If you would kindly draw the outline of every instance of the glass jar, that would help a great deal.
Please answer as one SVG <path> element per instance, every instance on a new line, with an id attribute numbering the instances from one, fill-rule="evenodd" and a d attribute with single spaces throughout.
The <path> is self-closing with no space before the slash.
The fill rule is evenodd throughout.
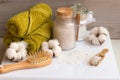
<path id="1" fill-rule="evenodd" d="M 76 42 L 75 37 L 75 27 L 73 19 L 73 12 L 71 8 L 63 7 L 64 8 L 59 8 L 57 9 L 56 20 L 54 21 L 53 32 L 53 38 L 58 39 L 59 43 L 60 41 L 60 46 L 61 46 L 63 50 L 67 50 L 71 49 L 75 47 L 75 42 L 76 44 L 75 40 Z"/>
<path id="2" fill-rule="evenodd" d="M 74 13 L 76 24 L 76 40 L 79 41 L 84 40 L 85 39 L 87 35 L 86 36 L 87 32 L 87 27 L 86 29 L 87 23 L 87 15 L 88 11 L 87 8 L 83 7 L 78 1 L 77 3 L 75 3 Z"/>
<path id="3" fill-rule="evenodd" d="M 75 4 L 74 13 L 75 17 L 77 13 L 78 14 L 79 12 L 80 16 L 80 20 L 83 21 L 81 20 L 86 20 L 87 18 L 88 9 L 83 6 L 80 2 L 76 2 Z"/>

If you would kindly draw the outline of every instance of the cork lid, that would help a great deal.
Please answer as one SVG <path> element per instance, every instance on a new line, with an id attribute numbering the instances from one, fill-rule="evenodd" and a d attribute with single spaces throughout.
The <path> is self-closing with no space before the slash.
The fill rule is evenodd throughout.
<path id="1" fill-rule="evenodd" d="M 72 16 L 73 14 L 73 10 L 71 8 L 65 7 L 60 7 L 62 8 L 58 8 L 57 11 L 57 16 L 61 16 L 66 17 L 64 16 L 68 17 L 66 16 Z"/>

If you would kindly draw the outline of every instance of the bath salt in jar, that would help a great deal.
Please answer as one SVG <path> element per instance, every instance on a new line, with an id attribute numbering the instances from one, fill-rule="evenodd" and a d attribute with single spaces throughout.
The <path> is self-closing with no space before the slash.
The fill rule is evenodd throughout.
<path id="1" fill-rule="evenodd" d="M 71 8 L 63 7 L 62 8 L 58 8 L 57 11 L 56 16 L 56 20 L 54 21 L 53 32 L 53 38 L 58 39 L 59 43 L 60 41 L 60 46 L 61 46 L 63 50 L 67 50 L 71 49 L 75 47 L 75 42 L 76 44 L 75 40 L 76 42 L 75 37 L 75 27 L 73 19 L 73 12 Z"/>

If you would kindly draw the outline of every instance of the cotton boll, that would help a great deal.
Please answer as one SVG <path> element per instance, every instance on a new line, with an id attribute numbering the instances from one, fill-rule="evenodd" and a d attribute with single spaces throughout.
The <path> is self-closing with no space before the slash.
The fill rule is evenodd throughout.
<path id="1" fill-rule="evenodd" d="M 10 44 L 10 48 L 12 48 L 16 50 L 20 49 L 19 48 L 19 46 L 17 42 L 13 42 Z"/>
<path id="2" fill-rule="evenodd" d="M 98 38 L 101 44 L 105 42 L 106 38 L 106 35 L 102 34 L 98 37 Z"/>
<path id="3" fill-rule="evenodd" d="M 99 27 L 100 30 L 99 31 L 100 34 L 104 34 L 107 35 L 108 31 L 105 27 Z"/>
<path id="4" fill-rule="evenodd" d="M 17 54 L 15 55 L 14 56 L 12 60 L 13 61 L 18 61 L 18 59 Z"/>
<path id="5" fill-rule="evenodd" d="M 48 49 L 47 52 L 53 56 L 53 54 L 52 50 Z"/>
<path id="6" fill-rule="evenodd" d="M 15 60 L 20 61 L 26 58 L 27 54 L 27 53 L 26 49 L 20 49 L 16 54 L 18 55 L 16 57 L 18 58 Z"/>
<path id="7" fill-rule="evenodd" d="M 58 40 L 57 39 L 53 39 L 55 46 L 59 46 L 60 44 Z"/>
<path id="8" fill-rule="evenodd" d="M 45 45 L 45 47 L 42 47 L 42 51 L 46 51 L 48 49 Z"/>
<path id="9" fill-rule="evenodd" d="M 49 43 L 44 41 L 42 44 L 42 50 L 45 51 L 48 49 L 49 49 L 48 44 Z"/>
<path id="10" fill-rule="evenodd" d="M 95 38 L 92 40 L 92 44 L 99 45 L 100 45 L 100 43 L 98 39 L 99 38 Z"/>
<path id="11" fill-rule="evenodd" d="M 27 42 L 23 41 L 19 42 L 18 41 L 19 49 L 26 49 L 28 44 Z"/>
<path id="12" fill-rule="evenodd" d="M 41 51 L 44 51 L 51 55 L 52 58 L 53 56 L 53 51 L 50 49 L 46 49 Z"/>
<path id="13" fill-rule="evenodd" d="M 27 50 L 25 49 L 20 49 L 18 53 L 16 54 L 22 57 L 23 58 L 25 58 L 27 55 Z"/>
<path id="14" fill-rule="evenodd" d="M 90 32 L 92 34 L 97 35 L 99 31 L 98 27 L 95 27 L 91 29 Z"/>
<path id="15" fill-rule="evenodd" d="M 53 55 L 56 57 L 59 57 L 61 53 L 62 50 L 60 46 L 56 46 L 51 50 L 53 51 Z"/>
<path id="16" fill-rule="evenodd" d="M 15 49 L 9 48 L 6 50 L 6 55 L 8 59 L 13 59 L 14 57 L 15 55 L 16 57 L 16 53 Z"/>
<path id="17" fill-rule="evenodd" d="M 47 46 L 48 48 L 48 42 L 44 41 L 42 44 L 42 46 Z"/>
<path id="18" fill-rule="evenodd" d="M 105 42 L 106 38 L 107 38 L 108 30 L 104 27 L 94 27 L 94 28 L 90 30 L 90 33 L 88 37 L 88 40 L 92 42 L 92 44 L 99 45 L 100 45 Z"/>
<path id="19" fill-rule="evenodd" d="M 45 50 L 53 57 L 53 51 L 50 49 Z"/>
<path id="20" fill-rule="evenodd" d="M 7 55 L 8 59 L 12 59 L 14 61 L 19 61 L 25 58 L 27 54 L 27 49 L 26 51 L 27 45 L 27 43 L 23 41 L 19 42 L 15 42 L 11 43 L 10 48 L 9 47 L 6 51 L 6 57 Z"/>
<path id="21" fill-rule="evenodd" d="M 54 46 L 54 40 L 49 40 L 48 43 L 49 48 L 53 48 Z"/>
<path id="22" fill-rule="evenodd" d="M 21 61 L 23 59 L 17 52 L 18 55 L 16 57 L 16 61 Z"/>
<path id="23" fill-rule="evenodd" d="M 58 46 L 59 44 L 58 40 L 54 39 L 53 40 L 49 40 L 48 43 L 49 48 L 53 48 L 54 46 Z"/>
<path id="24" fill-rule="evenodd" d="M 20 41 L 22 42 L 20 43 L 25 45 L 25 49 L 26 47 L 27 49 L 28 43 L 24 41 Z"/>
<path id="25" fill-rule="evenodd" d="M 90 34 L 88 37 L 89 41 L 92 41 L 96 36 L 94 34 Z"/>

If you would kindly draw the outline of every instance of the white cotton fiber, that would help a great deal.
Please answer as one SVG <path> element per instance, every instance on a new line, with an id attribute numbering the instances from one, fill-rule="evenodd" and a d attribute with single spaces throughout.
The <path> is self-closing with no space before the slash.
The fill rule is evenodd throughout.
<path id="1" fill-rule="evenodd" d="M 19 46 L 17 42 L 13 42 L 10 44 L 10 48 L 17 50 L 19 49 Z"/>
<path id="2" fill-rule="evenodd" d="M 104 34 L 103 33 L 107 35 L 108 34 L 108 30 L 104 27 L 99 27 L 100 30 L 99 31 L 100 34 Z"/>
<path id="3" fill-rule="evenodd" d="M 27 50 L 26 49 L 28 44 L 26 42 L 22 41 L 18 42 L 13 42 L 9 45 L 11 46 L 6 50 L 6 57 L 7 55 L 8 59 L 12 59 L 14 61 L 20 61 L 25 58 L 26 58 L 27 52 Z"/>
<path id="4" fill-rule="evenodd" d="M 96 36 L 94 34 L 90 34 L 88 37 L 89 41 L 92 41 Z"/>
<path id="5" fill-rule="evenodd" d="M 44 51 L 45 51 L 52 55 L 52 56 L 55 55 L 55 57 L 58 57 L 62 51 L 61 47 L 58 45 L 60 44 L 57 39 L 52 39 L 54 40 L 49 40 L 48 42 L 44 42 L 42 43 L 42 47 L 41 47 L 43 52 Z"/>
<path id="6" fill-rule="evenodd" d="M 28 44 L 24 41 L 20 41 L 22 42 L 18 42 L 19 48 L 20 49 L 26 49 Z"/>
<path id="7" fill-rule="evenodd" d="M 98 27 L 95 27 L 91 29 L 90 32 L 92 34 L 96 35 L 99 31 Z"/>
<path id="8" fill-rule="evenodd" d="M 98 38 L 95 37 L 92 41 L 92 44 L 99 45 L 100 45 Z"/>
<path id="9" fill-rule="evenodd" d="M 53 51 L 50 49 L 46 49 L 47 52 L 53 56 Z"/>
<path id="10" fill-rule="evenodd" d="M 44 51 L 48 49 L 49 49 L 48 44 L 48 42 L 44 41 L 42 44 L 42 50 Z"/>
<path id="11" fill-rule="evenodd" d="M 18 52 L 17 53 L 17 60 L 20 61 L 22 59 L 26 58 L 27 54 L 27 53 L 26 49 L 22 49 Z"/>
<path id="12" fill-rule="evenodd" d="M 100 42 L 104 43 L 107 37 L 105 36 L 107 35 L 101 34 L 98 38 Z"/>
<path id="13" fill-rule="evenodd" d="M 49 48 L 52 48 L 57 45 L 58 46 L 60 44 L 57 39 L 52 39 L 54 40 L 49 40 L 48 43 Z"/>
<path id="14" fill-rule="evenodd" d="M 15 58 L 13 57 L 16 56 L 16 52 L 15 49 L 9 48 L 6 50 L 6 55 L 8 58 L 9 59 Z"/>
<path id="15" fill-rule="evenodd" d="M 62 50 L 60 46 L 56 46 L 52 49 L 53 53 L 54 55 L 55 53 L 55 57 L 58 57 L 60 54 Z"/>

